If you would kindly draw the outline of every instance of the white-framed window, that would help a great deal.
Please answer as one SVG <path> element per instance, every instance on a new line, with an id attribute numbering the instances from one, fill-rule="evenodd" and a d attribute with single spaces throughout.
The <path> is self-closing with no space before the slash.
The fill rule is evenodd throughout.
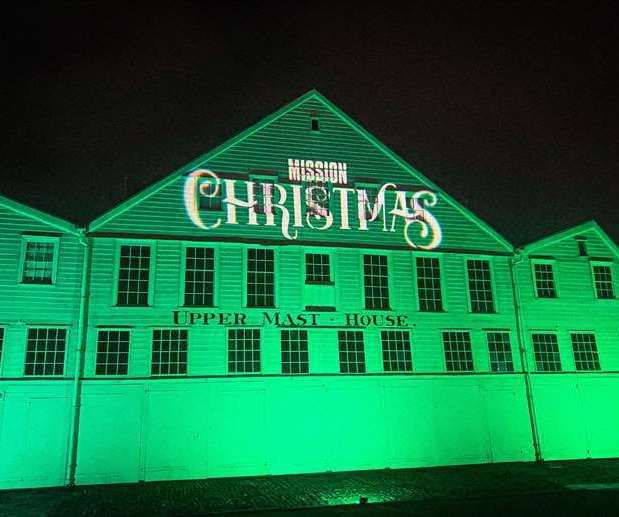
<path id="1" fill-rule="evenodd" d="M 423 312 L 442 312 L 444 308 L 441 283 L 441 269 L 439 257 L 423 256 L 416 256 L 416 274 L 419 310 Z"/>
<path id="2" fill-rule="evenodd" d="M 490 331 L 486 333 L 489 354 L 491 371 L 500 373 L 513 372 L 514 368 L 511 348 L 509 332 L 501 331 Z"/>
<path id="3" fill-rule="evenodd" d="M 184 276 L 183 305 L 189 307 L 213 307 L 215 304 L 215 287 L 216 253 L 214 248 L 202 246 L 188 246 L 184 247 Z"/>
<path id="4" fill-rule="evenodd" d="M 532 333 L 532 342 L 537 371 L 544 372 L 561 371 L 561 363 L 558 345 L 558 339 L 556 333 Z"/>
<path id="5" fill-rule="evenodd" d="M 473 371 L 474 367 L 470 333 L 469 331 L 443 331 L 442 334 L 445 358 L 446 370 L 450 372 L 469 371 Z"/>
<path id="6" fill-rule="evenodd" d="M 371 310 L 380 310 L 389 309 L 389 296 L 388 257 L 385 255 L 363 254 L 363 269 L 365 308 Z"/>
<path id="7" fill-rule="evenodd" d="M 24 235 L 22 238 L 22 246 L 20 274 L 20 283 L 25 284 L 50 285 L 55 283 L 58 259 L 59 237 L 45 236 Z"/>
<path id="8" fill-rule="evenodd" d="M 305 253 L 305 284 L 322 284 L 333 285 L 331 269 L 331 255 L 328 253 Z"/>
<path id="9" fill-rule="evenodd" d="M 597 347 L 595 335 L 589 332 L 574 332 L 570 334 L 573 351 L 576 370 L 581 371 L 598 371 L 601 369 Z"/>
<path id="10" fill-rule="evenodd" d="M 363 331 L 346 331 L 340 330 L 338 334 L 339 361 L 340 365 L 340 373 L 365 373 L 366 370 Z"/>
<path id="11" fill-rule="evenodd" d="M 152 245 L 140 242 L 124 242 L 119 244 L 118 249 L 117 275 L 116 294 L 116 306 L 146 306 L 150 305 L 150 279 L 153 262 L 152 258 Z"/>
<path id="12" fill-rule="evenodd" d="M 130 338 L 130 331 L 122 329 L 104 329 L 98 330 L 97 337 L 97 348 L 95 370 L 95 375 L 127 375 L 128 371 Z"/>
<path id="13" fill-rule="evenodd" d="M 539 298 L 557 298 L 558 296 L 555 273 L 555 265 L 553 261 L 544 261 L 534 260 L 532 263 L 532 272 L 536 297 Z"/>
<path id="14" fill-rule="evenodd" d="M 591 267 L 592 275 L 595 293 L 597 299 L 614 299 L 615 295 L 613 275 L 612 265 L 609 263 L 600 263 L 592 262 Z"/>
<path id="15" fill-rule="evenodd" d="M 409 331 L 399 330 L 381 330 L 381 337 L 383 361 L 384 372 L 408 372 L 412 371 L 412 361 L 410 339 L 410 335 Z"/>
<path id="16" fill-rule="evenodd" d="M 492 313 L 496 312 L 494 299 L 491 268 L 491 264 L 488 259 L 466 259 L 469 300 L 471 313 Z"/>
<path id="17" fill-rule="evenodd" d="M 24 376 L 63 376 L 64 370 L 67 330 L 63 328 L 50 328 L 37 327 L 28 329 L 27 335 Z"/>
<path id="18" fill-rule="evenodd" d="M 307 330 L 281 330 L 281 350 L 282 374 L 305 374 L 309 373 L 309 364 L 308 335 Z"/>
<path id="19" fill-rule="evenodd" d="M 260 329 L 253 329 L 237 328 L 228 330 L 228 373 L 259 373 L 261 369 Z"/>
<path id="20" fill-rule="evenodd" d="M 276 267 L 275 256 L 275 250 L 264 248 L 247 248 L 247 262 L 246 291 L 247 307 L 275 307 L 275 271 Z"/>
<path id="21" fill-rule="evenodd" d="M 153 329 L 152 339 L 151 375 L 183 375 L 187 373 L 188 353 L 188 333 L 187 329 Z"/>

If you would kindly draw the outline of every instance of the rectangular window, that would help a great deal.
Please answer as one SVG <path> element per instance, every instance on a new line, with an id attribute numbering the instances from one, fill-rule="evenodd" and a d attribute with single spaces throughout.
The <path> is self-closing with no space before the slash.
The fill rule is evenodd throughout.
<path id="1" fill-rule="evenodd" d="M 217 186 L 211 179 L 207 179 L 202 185 L 199 191 L 209 195 L 198 195 L 198 206 L 200 210 L 209 211 L 219 211 L 222 207 L 222 197 L 223 185 Z M 213 194 L 214 189 L 217 189 L 215 193 Z"/>
<path id="2" fill-rule="evenodd" d="M 331 283 L 330 266 L 330 258 L 329 254 L 321 254 L 307 253 L 305 256 L 305 261 L 306 271 L 305 282 L 309 284 L 327 284 Z"/>
<path id="3" fill-rule="evenodd" d="M 491 371 L 496 372 L 513 372 L 514 370 L 510 341 L 508 332 L 487 332 L 487 338 L 490 361 Z"/>
<path id="4" fill-rule="evenodd" d="M 533 347 L 537 370 L 542 372 L 549 371 L 561 371 L 561 364 L 557 336 L 554 334 L 532 334 Z"/>
<path id="5" fill-rule="evenodd" d="M 96 375 L 126 375 L 128 370 L 129 346 L 129 331 L 113 330 L 100 330 L 98 333 L 96 363 Z"/>
<path id="6" fill-rule="evenodd" d="M 382 330 L 381 336 L 384 372 L 407 372 L 412 371 L 412 364 L 410 340 L 410 336 L 408 331 L 392 330 Z"/>
<path id="7" fill-rule="evenodd" d="M 181 375 L 187 373 L 187 367 L 188 333 L 186 329 L 181 329 L 159 330 L 157 329 L 153 331 L 152 349 L 151 372 L 152 375 Z"/>
<path id="8" fill-rule="evenodd" d="M 591 333 L 572 333 L 571 338 L 576 369 L 579 371 L 594 371 L 601 370 L 595 336 L 595 335 Z"/>
<path id="9" fill-rule="evenodd" d="M 306 330 L 281 330 L 282 374 L 298 374 L 309 373 L 308 339 Z"/>
<path id="10" fill-rule="evenodd" d="M 228 329 L 228 373 L 255 373 L 260 372 L 261 367 L 260 352 L 260 333 L 259 329 Z"/>
<path id="11" fill-rule="evenodd" d="M 615 298 L 613 284 L 612 271 L 610 265 L 593 265 L 592 269 L 596 294 L 598 299 L 611 299 Z"/>
<path id="12" fill-rule="evenodd" d="M 66 342 L 66 330 L 55 328 L 29 328 L 27 335 L 27 345 L 25 365 L 25 370 L 24 374 L 28 376 L 62 376 L 64 371 L 65 348 Z"/>
<path id="13" fill-rule="evenodd" d="M 449 331 L 442 333 L 445 357 L 446 367 L 446 371 L 473 371 L 473 360 L 470 336 L 470 333 L 466 331 Z"/>
<path id="14" fill-rule="evenodd" d="M 148 306 L 150 269 L 151 257 L 151 250 L 150 246 L 144 245 L 121 245 L 120 249 L 118 275 L 117 306 Z"/>
<path id="15" fill-rule="evenodd" d="M 416 263 L 417 281 L 419 301 L 419 307 L 421 311 L 430 312 L 439 312 L 443 310 L 439 259 L 430 257 L 416 257 Z"/>
<path id="16" fill-rule="evenodd" d="M 383 255 L 364 255 L 364 282 L 365 304 L 365 309 L 389 309 L 388 273 L 387 264 L 387 256 Z"/>
<path id="17" fill-rule="evenodd" d="M 275 273 L 274 275 L 275 266 L 274 251 L 269 249 L 248 249 L 247 274 L 247 307 L 274 307 L 275 303 Z"/>
<path id="18" fill-rule="evenodd" d="M 365 362 L 364 344 L 362 331 L 338 331 L 338 341 L 340 369 L 340 373 L 365 373 L 366 369 Z"/>
<path id="19" fill-rule="evenodd" d="M 184 300 L 184 306 L 197 306 L 210 307 L 214 305 L 214 272 L 215 268 L 214 251 L 212 248 L 204 247 L 186 247 L 185 267 Z"/>
<path id="20" fill-rule="evenodd" d="M 54 272 L 58 241 L 56 238 L 26 238 L 24 242 L 21 282 L 29 284 L 52 284 L 54 280 Z"/>
<path id="21" fill-rule="evenodd" d="M 489 260 L 467 260 L 467 268 L 469 292 L 471 307 L 471 311 L 475 313 L 495 313 L 491 278 L 490 265 Z"/>
<path id="22" fill-rule="evenodd" d="M 553 265 L 549 263 L 534 263 L 534 279 L 537 298 L 556 298 L 557 296 L 556 292 Z"/>

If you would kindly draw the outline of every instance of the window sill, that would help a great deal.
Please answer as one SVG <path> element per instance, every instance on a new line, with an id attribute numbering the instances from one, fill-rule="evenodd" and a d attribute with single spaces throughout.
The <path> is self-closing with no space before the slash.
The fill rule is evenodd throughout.
<path id="1" fill-rule="evenodd" d="M 325 286 L 334 286 L 336 282 L 332 281 L 311 281 L 305 280 L 305 285 Z"/>
<path id="2" fill-rule="evenodd" d="M 146 304 L 147 305 L 141 304 L 114 304 L 116 305 L 112 305 L 112 307 L 119 308 L 128 308 L 126 307 L 133 308 L 152 308 L 153 306 L 154 305 Z"/>

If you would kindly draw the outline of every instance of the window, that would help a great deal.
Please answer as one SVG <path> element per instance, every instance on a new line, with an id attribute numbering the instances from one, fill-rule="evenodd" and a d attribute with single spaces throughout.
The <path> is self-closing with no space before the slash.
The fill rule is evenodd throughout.
<path id="1" fill-rule="evenodd" d="M 275 302 L 274 293 L 274 288 L 275 282 L 274 273 L 275 263 L 273 250 L 265 249 L 248 249 L 247 276 L 247 307 L 274 307 Z"/>
<path id="2" fill-rule="evenodd" d="M 534 271 L 534 278 L 537 298 L 556 298 L 557 296 L 554 277 L 553 266 L 551 263 L 533 263 Z"/>
<path id="3" fill-rule="evenodd" d="M 24 374 L 28 376 L 62 376 L 64 371 L 64 367 L 66 336 L 66 330 L 55 328 L 29 328 L 27 335 L 27 345 L 25 365 L 25 370 Z"/>
<path id="4" fill-rule="evenodd" d="M 25 237 L 22 254 L 23 258 L 21 276 L 21 282 L 27 284 L 51 284 L 54 282 L 56 261 L 58 242 L 58 238 L 48 237 Z"/>
<path id="5" fill-rule="evenodd" d="M 579 255 L 579 256 L 584 257 L 588 255 L 587 251 L 586 242 L 585 238 L 580 238 L 576 237 Z"/>
<path id="6" fill-rule="evenodd" d="M 382 330 L 381 336 L 384 372 L 405 372 L 412 371 L 412 364 L 409 331 L 391 330 Z"/>
<path id="7" fill-rule="evenodd" d="M 228 373 L 251 373 L 260 372 L 261 367 L 260 362 L 260 333 L 259 329 L 229 329 L 228 334 Z"/>
<path id="8" fill-rule="evenodd" d="M 419 301 L 419 307 L 421 311 L 430 312 L 438 312 L 443 311 L 440 274 L 440 266 L 438 258 L 426 257 L 416 257 L 417 282 Z"/>
<path id="9" fill-rule="evenodd" d="M 491 371 L 496 372 L 512 372 L 514 371 L 509 334 L 508 332 L 487 332 L 487 338 Z"/>
<path id="10" fill-rule="evenodd" d="M 128 370 L 129 344 L 129 331 L 113 330 L 100 330 L 98 333 L 96 363 L 96 375 L 126 375 Z"/>
<path id="11" fill-rule="evenodd" d="M 561 371 L 561 365 L 557 337 L 555 334 L 533 334 L 532 337 L 534 353 L 536 365 L 538 371 Z"/>
<path id="12" fill-rule="evenodd" d="M 365 373 L 366 369 L 363 336 L 362 331 L 338 331 L 338 341 L 340 369 L 340 373 Z"/>
<path id="13" fill-rule="evenodd" d="M 305 282 L 309 284 L 315 283 L 316 284 L 331 284 L 330 265 L 330 256 L 327 254 L 319 254 L 307 253 L 305 256 L 305 261 L 306 271 Z"/>
<path id="14" fill-rule="evenodd" d="M 592 269 L 595 288 L 596 296 L 599 299 L 611 299 L 615 298 L 611 266 L 607 265 L 592 265 Z"/>
<path id="15" fill-rule="evenodd" d="M 316 118 L 312 118 L 311 121 L 311 127 L 312 131 L 319 131 L 319 120 Z"/>
<path id="16" fill-rule="evenodd" d="M 122 306 L 147 306 L 149 295 L 150 257 L 151 250 L 150 246 L 144 245 L 122 245 L 120 249 L 118 275 L 117 305 Z"/>
<path id="17" fill-rule="evenodd" d="M 593 333 L 572 333 L 571 338 L 575 362 L 576 370 L 581 371 L 592 371 L 601 370 L 595 336 Z"/>
<path id="18" fill-rule="evenodd" d="M 222 199 L 223 185 L 216 185 L 213 179 L 209 178 L 208 177 L 200 187 L 200 192 L 208 195 L 198 195 L 198 204 L 199 210 L 208 211 L 220 211 L 222 208 Z M 217 191 L 213 194 L 215 188 Z"/>
<path id="19" fill-rule="evenodd" d="M 383 255 L 364 255 L 364 279 L 365 309 L 389 309 L 388 275 L 387 266 L 387 256 Z"/>
<path id="20" fill-rule="evenodd" d="M 449 331 L 442 333 L 445 357 L 446 367 L 446 371 L 473 371 L 473 360 L 470 336 L 470 333 L 465 331 Z"/>
<path id="21" fill-rule="evenodd" d="M 187 354 L 188 344 L 187 336 L 188 334 L 186 329 L 171 329 L 169 330 L 153 330 L 151 372 L 154 375 L 175 375 L 187 373 Z"/>
<path id="22" fill-rule="evenodd" d="M 203 247 L 186 247 L 185 268 L 184 301 L 184 306 L 214 306 L 214 271 L 215 267 L 214 252 L 213 248 Z"/>
<path id="23" fill-rule="evenodd" d="M 308 339 L 306 330 L 282 330 L 281 333 L 282 373 L 287 374 L 292 374 L 309 373 Z"/>
<path id="24" fill-rule="evenodd" d="M 475 313 L 492 313 L 495 311 L 493 297 L 490 268 L 490 264 L 488 260 L 467 260 L 467 270 L 469 291 L 471 307 L 471 311 Z"/>

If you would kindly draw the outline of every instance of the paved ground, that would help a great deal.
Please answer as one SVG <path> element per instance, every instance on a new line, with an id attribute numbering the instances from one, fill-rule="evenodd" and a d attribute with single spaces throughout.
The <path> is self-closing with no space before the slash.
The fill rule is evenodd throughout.
<path id="1" fill-rule="evenodd" d="M 199 515 L 210 514 L 277 516 L 344 515 L 353 512 L 368 516 L 391 515 L 518 515 L 546 513 L 550 515 L 619 515 L 619 459 L 542 463 L 518 463 L 449 467 L 243 478 L 232 478 L 122 485 L 107 485 L 50 489 L 0 491 L 0 516 L 88 516 L 121 515 Z M 368 502 L 359 504 L 360 498 Z"/>

